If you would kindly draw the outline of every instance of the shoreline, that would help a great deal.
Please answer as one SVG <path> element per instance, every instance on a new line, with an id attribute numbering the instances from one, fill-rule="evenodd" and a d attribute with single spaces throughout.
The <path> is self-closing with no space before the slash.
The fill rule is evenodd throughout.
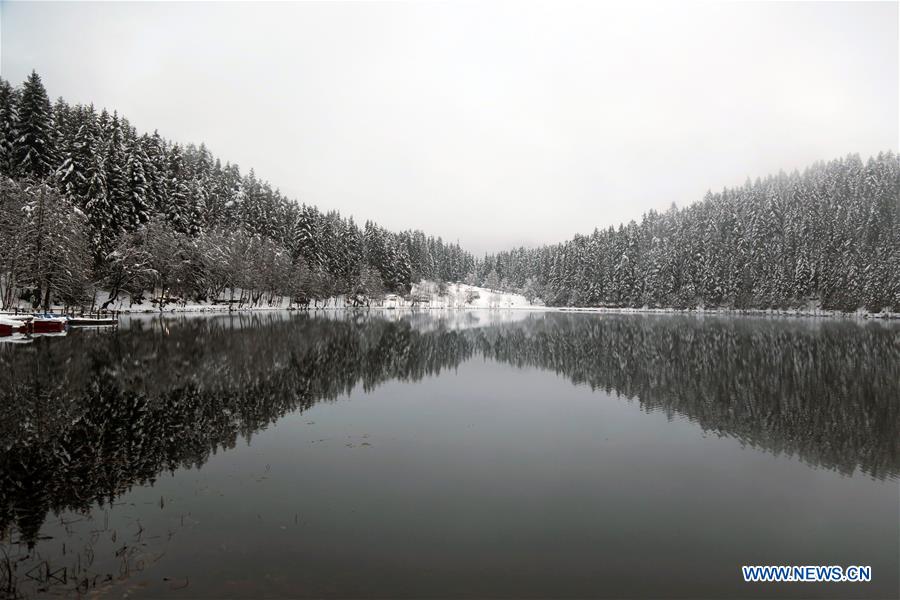
<path id="1" fill-rule="evenodd" d="M 543 312 L 601 314 L 689 315 L 700 316 L 730 316 L 822 318 L 859 320 L 890 321 L 900 319 L 900 313 L 892 312 L 873 313 L 859 310 L 852 312 L 818 309 L 736 309 L 718 308 L 714 309 L 640 308 L 578 307 L 518 306 L 467 307 L 451 306 L 353 306 L 337 305 L 303 308 L 280 306 L 260 306 L 235 308 L 227 305 L 211 304 L 209 305 L 192 305 L 162 309 L 123 308 L 115 311 L 122 315 L 183 314 L 212 313 L 239 313 L 280 311 L 301 312 L 373 311 L 434 312 L 465 312 L 498 311 Z"/>
<path id="2" fill-rule="evenodd" d="M 870 321 L 888 322 L 900 319 L 900 312 L 883 311 L 875 313 L 861 308 L 850 312 L 820 309 L 813 300 L 801 307 L 781 309 L 711 307 L 707 308 L 697 306 L 689 308 L 627 307 L 592 306 L 587 307 L 565 306 L 547 306 L 539 299 L 534 305 L 523 295 L 456 282 L 448 284 L 441 293 L 433 282 L 422 281 L 414 284 L 408 298 L 392 292 L 372 302 L 370 306 L 355 304 L 364 298 L 357 296 L 335 295 L 305 306 L 290 302 L 288 297 L 274 296 L 257 304 L 245 303 L 241 305 L 231 297 L 192 302 L 181 299 L 169 300 L 162 306 L 143 297 L 136 298 L 123 293 L 108 307 L 107 312 L 120 315 L 189 314 L 211 313 L 215 314 L 278 311 L 336 312 L 340 311 L 425 312 L 450 312 L 489 311 L 546 312 L 627 315 L 632 314 L 655 315 L 690 315 L 694 316 L 804 318 L 847 319 L 859 322 Z M 29 314 L 33 312 L 30 306 L 19 306 L 17 311 Z M 63 306 L 58 306 L 50 312 L 64 313 Z M 106 290 L 98 290 L 94 296 L 108 294 Z M 237 290 L 240 299 L 244 297 L 244 290 Z M 153 289 L 152 297 L 156 298 L 160 295 Z"/>

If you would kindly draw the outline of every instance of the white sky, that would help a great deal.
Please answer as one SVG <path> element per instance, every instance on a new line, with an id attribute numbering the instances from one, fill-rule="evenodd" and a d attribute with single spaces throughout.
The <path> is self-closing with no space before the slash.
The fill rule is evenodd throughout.
<path id="1" fill-rule="evenodd" d="M 294 198 L 364 220 L 371 218 L 392 229 L 416 228 L 460 242 L 474 252 L 561 241 L 577 233 L 640 217 L 645 210 L 698 201 L 706 191 L 856 151 L 864 156 L 898 147 L 898 3 L 671 3 L 481 2 L 305 3 L 2 3 L 1 75 L 18 85 L 33 67 L 41 74 L 51 96 L 120 110 L 137 127 L 182 142 L 205 142 L 218 157 L 255 171 Z"/>

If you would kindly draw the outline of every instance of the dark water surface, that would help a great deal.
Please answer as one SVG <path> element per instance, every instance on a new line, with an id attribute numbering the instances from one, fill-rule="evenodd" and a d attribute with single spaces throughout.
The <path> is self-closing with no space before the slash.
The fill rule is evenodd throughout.
<path id="1" fill-rule="evenodd" d="M 96 597 L 837 597 L 896 598 L 900 593 L 900 331 L 898 324 L 762 319 L 501 313 L 315 315 L 276 313 L 210 317 L 132 318 L 117 331 L 80 331 L 23 345 L 0 344 L 0 592 L 38 596 L 84 593 Z M 873 582 L 865 584 L 744 584 L 741 564 L 872 565 Z"/>

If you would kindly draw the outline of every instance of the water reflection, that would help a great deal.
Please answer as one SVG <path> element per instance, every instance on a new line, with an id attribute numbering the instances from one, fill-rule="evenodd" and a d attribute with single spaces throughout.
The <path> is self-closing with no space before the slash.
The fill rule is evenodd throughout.
<path id="1" fill-rule="evenodd" d="M 509 319 L 464 313 L 443 320 L 420 314 L 384 318 L 359 312 L 323 317 L 285 313 L 190 318 L 135 318 L 118 331 L 84 331 L 59 339 L 39 339 L 27 346 L 0 345 L 0 534 L 34 545 L 49 514 L 106 505 L 134 486 L 153 482 L 160 474 L 203 465 L 213 453 L 231 448 L 291 412 L 336 399 L 361 384 L 367 391 L 390 379 L 413 381 L 451 369 L 473 357 L 550 370 L 580 383 L 638 401 L 643 409 L 683 415 L 709 430 L 770 452 L 796 455 L 809 464 L 851 475 L 858 470 L 875 479 L 896 478 L 900 472 L 900 341 L 897 325 L 853 322 L 520 313 Z"/>

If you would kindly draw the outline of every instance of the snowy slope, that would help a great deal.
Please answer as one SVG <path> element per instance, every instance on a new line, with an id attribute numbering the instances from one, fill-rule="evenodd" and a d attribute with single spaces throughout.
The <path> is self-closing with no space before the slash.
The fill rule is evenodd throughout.
<path id="1" fill-rule="evenodd" d="M 413 286 L 412 295 L 428 295 L 432 297 L 431 302 L 424 305 L 434 308 L 473 309 L 535 308 L 520 294 L 497 291 L 492 291 L 486 288 L 457 283 L 448 285 L 446 295 L 440 295 L 433 291 L 436 286 L 431 282 L 422 282 Z"/>

